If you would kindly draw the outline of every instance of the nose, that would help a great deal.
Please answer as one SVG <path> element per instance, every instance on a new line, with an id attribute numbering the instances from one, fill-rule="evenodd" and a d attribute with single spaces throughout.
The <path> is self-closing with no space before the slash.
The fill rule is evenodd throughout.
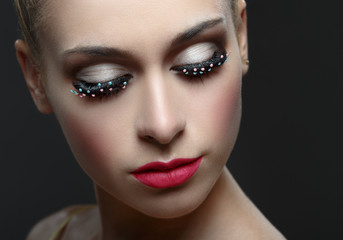
<path id="1" fill-rule="evenodd" d="M 161 145 L 165 145 L 169 144 L 181 136 L 185 129 L 186 124 L 186 120 L 183 114 L 182 107 L 179 100 L 175 94 L 178 92 L 173 91 L 173 86 L 168 85 L 168 81 L 163 81 L 160 77 L 154 79 L 151 76 L 146 85 L 146 91 L 142 96 L 140 112 L 137 122 L 138 136 L 146 141 Z"/>

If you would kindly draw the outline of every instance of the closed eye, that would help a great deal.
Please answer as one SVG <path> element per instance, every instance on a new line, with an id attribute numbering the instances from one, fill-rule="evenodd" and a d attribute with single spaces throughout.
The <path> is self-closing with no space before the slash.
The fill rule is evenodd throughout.
<path id="1" fill-rule="evenodd" d="M 213 54 L 211 58 L 205 61 L 197 63 L 192 64 L 180 65 L 171 67 L 170 70 L 178 72 L 188 77 L 200 76 L 204 75 L 209 74 L 216 68 L 220 67 L 221 66 L 228 61 L 229 57 L 229 55 L 224 48 L 223 50 L 216 50 Z"/>

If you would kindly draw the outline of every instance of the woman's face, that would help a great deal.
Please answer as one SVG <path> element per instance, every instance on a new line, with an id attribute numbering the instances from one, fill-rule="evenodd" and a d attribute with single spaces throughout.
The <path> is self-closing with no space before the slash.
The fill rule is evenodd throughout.
<path id="1" fill-rule="evenodd" d="M 230 13 L 224 6 L 227 1 L 205 0 L 166 0 L 162 1 L 146 0 L 142 1 L 136 0 L 60 0 L 50 2 L 47 10 L 49 15 L 46 29 L 41 33 L 45 78 L 44 90 L 78 162 L 95 183 L 110 195 L 137 210 L 151 216 L 166 218 L 184 215 L 199 206 L 209 193 L 220 176 L 236 140 L 241 114 L 241 85 L 242 71 L 240 50 Z M 201 164 L 193 176 L 184 183 L 175 187 L 167 187 L 157 188 L 146 185 L 136 179 L 131 172 L 148 163 L 159 161 L 166 162 L 178 158 L 197 158 L 202 157 Z M 96 97 L 71 94 L 70 89 L 78 91 L 73 85 L 74 80 L 83 81 L 83 92 L 87 91 L 87 83 L 95 84 L 103 84 L 124 75 L 128 76 L 127 85 L 116 94 L 103 97 L 98 89 Z M 224 48 L 230 55 L 228 62 L 199 77 L 199 71 L 191 78 L 182 71 L 176 71 L 173 67 L 199 63 L 211 59 L 215 52 L 222 53 Z"/>

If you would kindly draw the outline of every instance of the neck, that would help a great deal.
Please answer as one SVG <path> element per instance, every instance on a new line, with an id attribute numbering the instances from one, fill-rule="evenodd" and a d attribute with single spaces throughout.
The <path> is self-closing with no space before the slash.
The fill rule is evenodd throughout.
<path id="1" fill-rule="evenodd" d="M 95 186 L 102 225 L 102 233 L 103 239 L 209 239 L 210 234 L 222 227 L 224 221 L 226 230 L 227 230 L 227 223 L 237 217 L 237 204 L 245 198 L 241 192 L 238 186 L 226 168 L 225 169 L 206 199 L 198 208 L 189 214 L 181 217 L 169 219 L 160 219 L 147 216 L 126 205 L 114 198 L 97 185 Z"/>

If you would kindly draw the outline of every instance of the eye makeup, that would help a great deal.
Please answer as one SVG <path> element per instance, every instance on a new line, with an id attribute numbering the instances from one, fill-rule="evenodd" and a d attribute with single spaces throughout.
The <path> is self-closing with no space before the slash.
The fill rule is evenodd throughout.
<path id="1" fill-rule="evenodd" d="M 114 95 L 125 89 L 129 83 L 133 76 L 127 72 L 119 68 L 104 64 L 97 66 L 90 66 L 80 71 L 76 76 L 77 80 L 72 82 L 75 89 L 69 91 L 81 98 L 86 97 L 104 97 Z M 188 78 L 193 78 L 195 77 L 200 79 L 210 74 L 215 69 L 221 66 L 228 61 L 231 50 L 228 54 L 224 48 L 215 48 L 204 45 L 199 47 L 192 47 L 181 53 L 179 57 L 177 57 L 176 66 L 172 67 L 168 70 L 177 72 Z M 212 55 L 208 60 L 203 60 Z M 183 64 L 177 64 L 177 62 L 181 62 Z M 190 63 L 192 62 L 198 62 L 196 63 Z"/>
<path id="2" fill-rule="evenodd" d="M 199 76 L 203 75 L 208 74 L 215 68 L 219 67 L 228 61 L 229 57 L 229 56 L 231 52 L 227 53 L 225 49 L 221 49 L 223 50 L 216 50 L 213 54 L 212 58 L 208 60 L 199 63 L 183 65 L 179 66 L 175 66 L 170 69 L 179 72 L 183 73 L 186 76 L 190 77 L 195 76 Z"/>

